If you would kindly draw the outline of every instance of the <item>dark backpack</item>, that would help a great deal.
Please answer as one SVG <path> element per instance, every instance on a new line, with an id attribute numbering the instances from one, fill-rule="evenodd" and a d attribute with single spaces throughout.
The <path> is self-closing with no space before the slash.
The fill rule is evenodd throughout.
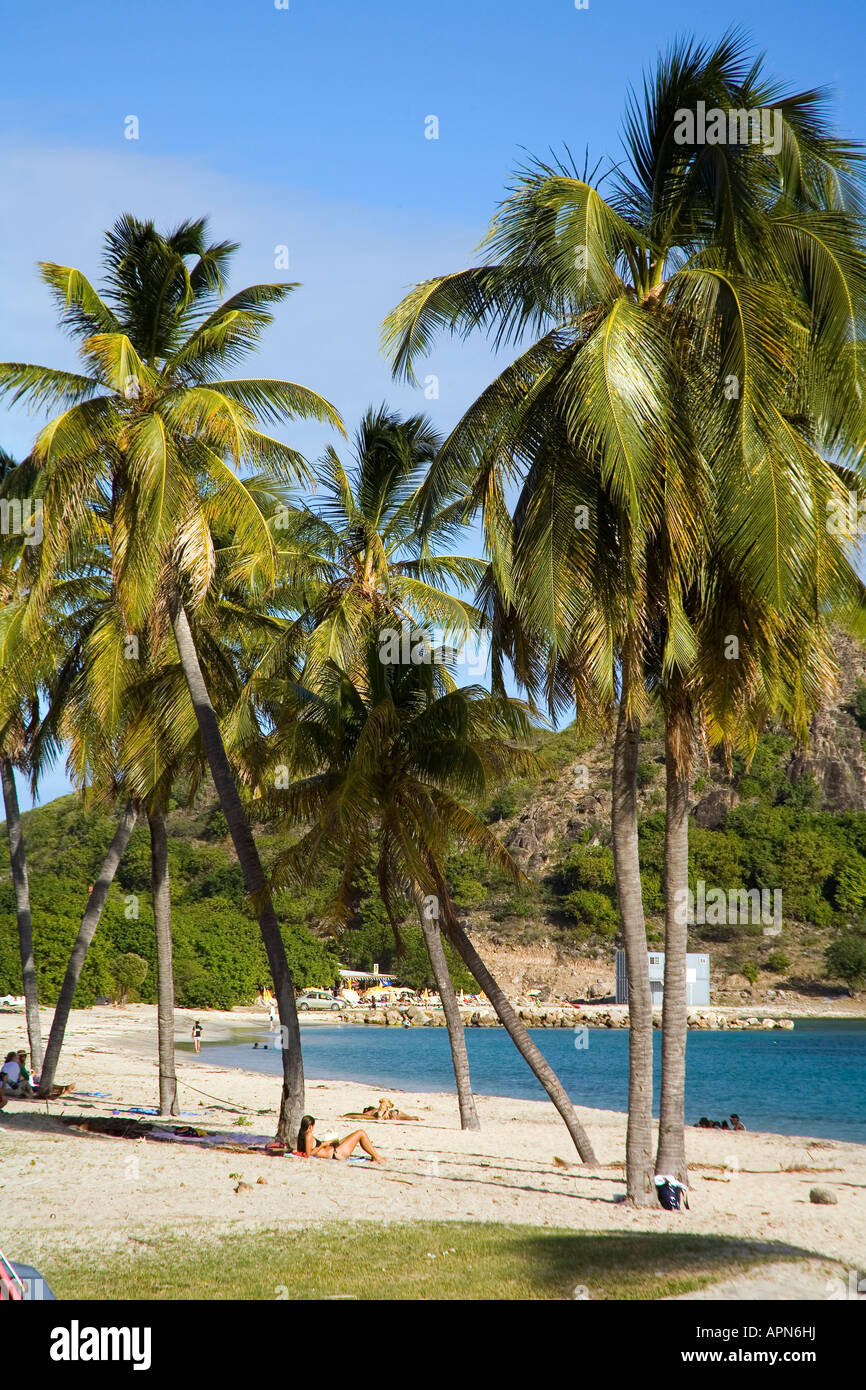
<path id="1" fill-rule="evenodd" d="M 665 1210 L 679 1211 L 682 1207 L 689 1208 L 687 1189 L 673 1177 L 657 1175 L 655 1179 L 658 1197 L 661 1205 Z"/>

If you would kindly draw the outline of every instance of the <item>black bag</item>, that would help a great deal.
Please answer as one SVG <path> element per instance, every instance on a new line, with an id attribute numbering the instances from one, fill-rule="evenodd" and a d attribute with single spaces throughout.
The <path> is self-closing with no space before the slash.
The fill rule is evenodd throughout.
<path id="1" fill-rule="evenodd" d="M 660 1204 L 666 1210 L 679 1211 L 682 1206 L 689 1210 L 688 1196 L 686 1188 L 673 1177 L 661 1176 L 656 1176 L 655 1180 Z"/>

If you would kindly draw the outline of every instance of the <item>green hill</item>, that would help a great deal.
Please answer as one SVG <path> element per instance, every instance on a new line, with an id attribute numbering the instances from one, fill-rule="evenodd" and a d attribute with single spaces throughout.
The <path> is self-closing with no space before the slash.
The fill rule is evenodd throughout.
<path id="1" fill-rule="evenodd" d="M 866 694 L 849 671 L 849 689 L 821 726 L 820 744 L 805 758 L 782 732 L 765 733 L 749 770 L 737 759 L 729 772 L 717 758 L 696 772 L 689 882 L 730 889 L 782 889 L 782 931 L 768 938 L 759 922 L 695 924 L 690 948 L 711 951 L 717 998 L 727 975 L 747 975 L 764 987 L 827 992 L 826 979 L 857 978 L 857 961 L 866 969 L 866 800 L 858 790 Z M 581 740 L 573 729 L 537 736 L 546 769 L 536 778 L 513 782 L 479 809 L 508 844 L 527 876 L 517 889 L 476 854 L 453 854 L 448 872 L 456 902 L 507 981 L 510 961 L 535 950 L 559 962 L 560 992 L 575 995 L 582 969 L 609 977 L 618 926 L 610 842 L 610 747 Z M 269 974 L 256 923 L 245 903 L 241 875 L 212 789 L 204 789 L 189 808 L 174 804 L 168 816 L 177 1002 L 186 1007 L 226 1007 L 249 1002 Z M 24 815 L 40 990 L 46 1004 L 55 1000 L 91 885 L 115 826 L 102 811 L 83 812 L 79 798 L 68 796 Z M 281 893 L 275 901 L 297 985 L 330 985 L 339 960 L 359 968 L 396 969 L 406 981 L 420 986 L 430 979 L 421 933 L 409 923 L 400 957 L 372 875 L 359 885 L 356 917 L 336 941 L 319 923 L 340 870 L 325 866 L 314 889 Z M 149 884 L 149 848 L 146 824 L 135 830 L 86 964 L 76 1002 L 83 1005 L 116 992 L 111 965 L 120 953 L 135 952 L 150 964 L 139 997 L 155 999 L 156 968 Z M 662 942 L 663 914 L 664 761 L 660 726 L 646 725 L 641 763 L 641 855 L 650 943 Z M 11 875 L 5 857 L 0 868 L 0 993 L 21 991 Z M 266 864 L 286 840 L 260 824 L 255 830 Z M 467 988 L 471 981 L 452 957 L 456 981 Z"/>

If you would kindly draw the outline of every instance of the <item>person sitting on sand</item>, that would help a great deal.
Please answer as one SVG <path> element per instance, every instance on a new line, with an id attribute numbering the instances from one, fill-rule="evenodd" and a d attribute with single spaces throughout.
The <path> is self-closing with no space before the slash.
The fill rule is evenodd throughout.
<path id="1" fill-rule="evenodd" d="M 745 1131 L 746 1127 L 737 1114 L 731 1114 L 729 1118 L 731 1122 L 730 1129 L 740 1131 Z"/>
<path id="2" fill-rule="evenodd" d="M 17 1057 L 20 1068 L 20 1086 L 26 1096 L 31 1097 L 35 1096 L 35 1091 L 30 1073 L 27 1066 L 27 1052 L 24 1050 L 18 1050 Z"/>
<path id="3" fill-rule="evenodd" d="M 381 1163 L 385 1161 L 373 1146 L 364 1130 L 359 1129 L 342 1139 L 335 1142 L 318 1143 L 313 1133 L 315 1118 L 306 1114 L 302 1119 L 298 1135 L 297 1152 L 299 1156 L 306 1157 L 332 1158 L 339 1160 L 347 1159 L 358 1145 L 374 1162 Z"/>
<path id="4" fill-rule="evenodd" d="M 7 1097 L 20 1098 L 26 1093 L 21 1081 L 21 1068 L 17 1052 L 13 1050 L 8 1053 L 0 1071 L 0 1092 Z"/>

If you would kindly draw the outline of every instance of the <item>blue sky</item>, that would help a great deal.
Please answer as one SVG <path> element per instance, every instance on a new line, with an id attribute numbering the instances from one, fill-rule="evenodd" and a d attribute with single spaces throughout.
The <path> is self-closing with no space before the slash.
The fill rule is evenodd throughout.
<path id="1" fill-rule="evenodd" d="M 8 6 L 3 21 L 4 78 L 0 95 L 0 357 L 65 365 L 75 361 L 33 267 L 40 258 L 75 265 L 98 280 L 100 233 L 123 210 L 170 224 L 190 215 L 210 214 L 214 235 L 241 241 L 233 284 L 286 277 L 274 269 L 275 247 L 289 246 L 289 277 L 302 286 L 280 311 L 255 370 L 302 381 L 333 399 L 351 428 L 369 402 L 387 399 L 400 409 L 424 409 L 445 429 L 489 379 L 495 363 L 483 342 L 437 346 L 426 370 L 439 378 L 439 400 L 393 384 L 377 346 L 380 320 L 413 281 L 467 264 L 522 149 L 542 155 L 567 143 L 577 157 L 617 156 L 625 90 L 678 33 L 715 38 L 730 24 L 743 24 L 788 87 L 832 86 L 841 133 L 866 138 L 866 97 L 862 80 L 866 7 L 841 1 L 699 6 L 668 0 L 649 6 L 630 0 L 592 0 L 580 11 L 571 0 L 440 0 L 427 4 L 395 0 L 290 0 L 286 10 L 267 0 L 143 0 L 131 7 L 102 0 L 40 0 L 40 4 Z M 38 422 L 21 411 L 1 410 L 0 442 L 13 453 L 26 452 Z M 327 439 L 318 426 L 288 430 L 286 437 L 315 457 Z M 60 767 L 44 777 L 40 801 L 69 788 Z M 139 140 L 124 138 L 128 116 L 139 119 Z M 439 139 L 425 139 L 425 119 L 438 117 Z"/>

